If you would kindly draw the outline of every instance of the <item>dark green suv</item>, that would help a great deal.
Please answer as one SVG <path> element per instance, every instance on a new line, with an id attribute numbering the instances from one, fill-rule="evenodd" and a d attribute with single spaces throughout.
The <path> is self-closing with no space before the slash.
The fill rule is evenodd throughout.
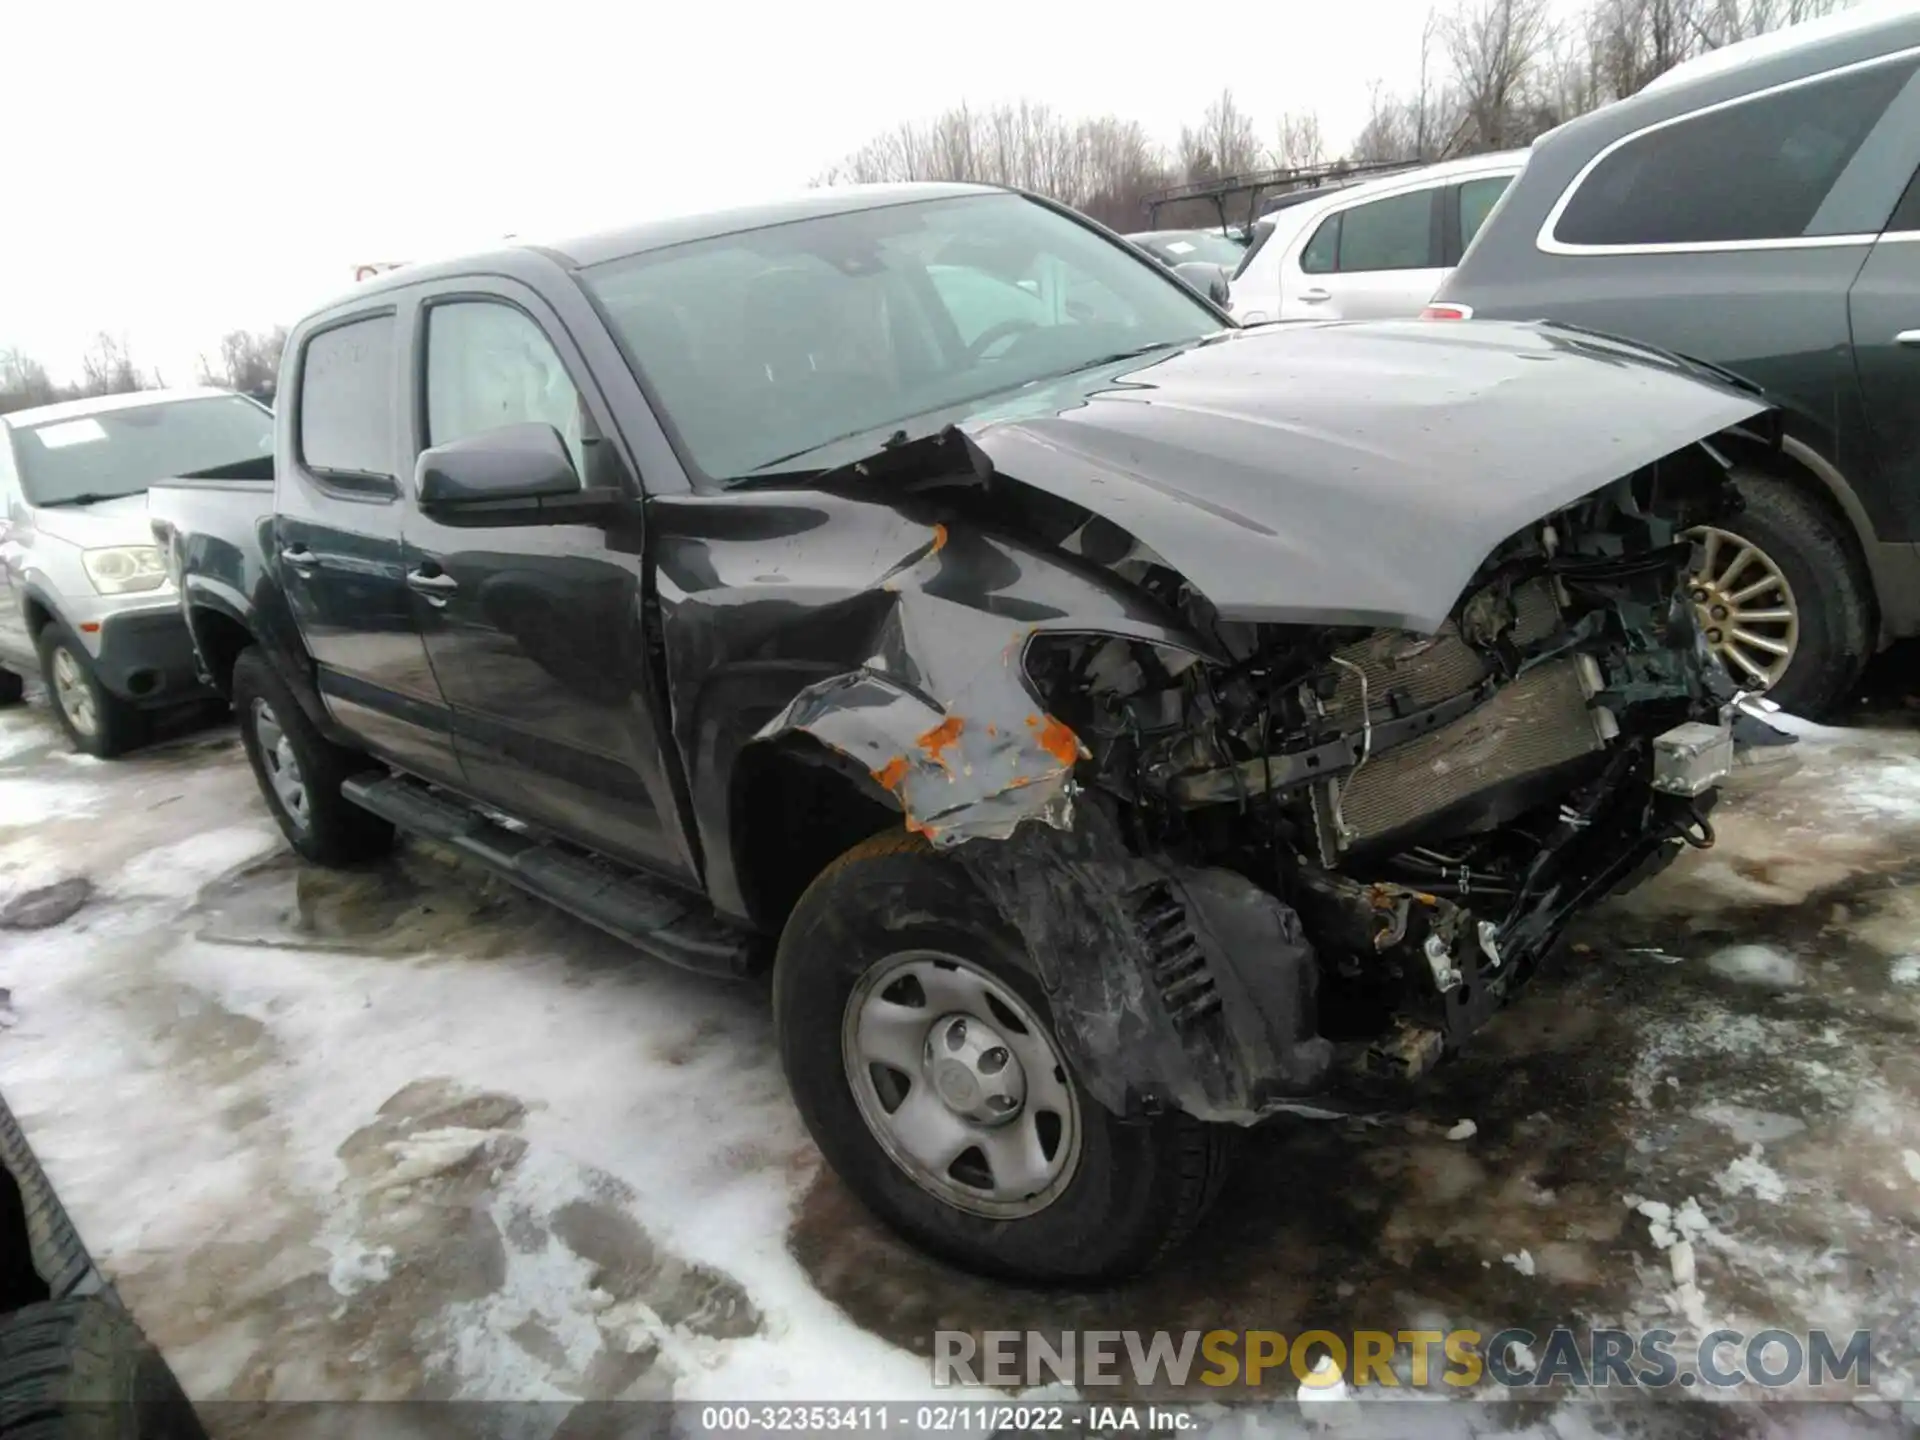
<path id="1" fill-rule="evenodd" d="M 1802 713 L 1817 714 L 1843 697 L 1876 647 L 1920 631 L 1920 164 L 1920 11 L 1869 7 L 1717 51 L 1670 72 L 1638 94 L 1545 135 L 1426 313 L 1431 319 L 1544 318 L 1621 335 L 1719 366 L 1763 387 L 1787 415 L 1784 445 L 1735 442 L 1744 513 L 1700 534 L 1694 596 L 1706 629 L 1735 677 Z"/>

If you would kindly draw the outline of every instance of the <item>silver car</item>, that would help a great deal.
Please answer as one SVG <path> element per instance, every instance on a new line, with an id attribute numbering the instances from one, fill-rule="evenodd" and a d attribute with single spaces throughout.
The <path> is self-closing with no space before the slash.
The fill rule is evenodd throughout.
<path id="1" fill-rule="evenodd" d="M 247 397 L 216 389 L 180 389 L 90 398 L 0 416 L 0 704 L 20 701 L 28 674 L 44 679 L 57 717 L 79 751 L 109 757 L 141 743 L 153 710 L 211 698 L 200 682 L 174 588 L 148 526 L 146 489 L 155 482 L 174 477 L 253 478 L 271 474 L 273 423 L 271 411 Z"/>

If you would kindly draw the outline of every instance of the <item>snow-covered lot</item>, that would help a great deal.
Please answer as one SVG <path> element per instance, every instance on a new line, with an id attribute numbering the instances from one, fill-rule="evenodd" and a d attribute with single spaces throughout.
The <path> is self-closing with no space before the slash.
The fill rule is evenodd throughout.
<path id="1" fill-rule="evenodd" d="M 366 873 L 334 874 L 294 864 L 261 806 L 230 729 L 203 730 L 113 765 L 73 757 L 37 706 L 0 715 L 0 896 L 63 874 L 90 877 L 95 896 L 60 927 L 0 934 L 0 975 L 17 1018 L 0 1036 L 0 1083 L 98 1259 L 196 1399 L 459 1397 L 902 1398 L 926 1394 L 935 1329 L 1380 1329 L 1579 1325 L 1874 1330 L 1877 1388 L 1904 1397 L 1920 1379 L 1920 730 L 1806 728 L 1797 772 L 1731 798 L 1716 817 L 1720 844 L 1588 922 L 1563 960 L 1438 1081 L 1420 1112 L 1367 1124 L 1290 1121 L 1255 1134 L 1215 1219 L 1172 1265 L 1132 1287 L 1087 1297 L 1021 1292 L 944 1271 L 878 1230 L 822 1169 L 784 1093 L 762 986 L 725 987 L 654 966 L 596 932 L 417 847 Z"/>

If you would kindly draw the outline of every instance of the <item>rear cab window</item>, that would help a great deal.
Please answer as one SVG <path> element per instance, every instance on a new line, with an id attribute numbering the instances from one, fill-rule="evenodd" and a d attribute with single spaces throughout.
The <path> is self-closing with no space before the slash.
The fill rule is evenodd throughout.
<path id="1" fill-rule="evenodd" d="M 1915 75 L 1916 62 L 1909 59 L 1839 73 L 1678 118 L 1626 139 L 1602 154 L 1560 203 L 1549 232 L 1554 243 L 1574 247 L 1703 246 L 1778 241 L 1858 230 L 1858 221 L 1846 215 L 1822 216 L 1823 205 L 1888 108 Z"/>
<path id="2" fill-rule="evenodd" d="M 296 412 L 299 454 L 303 467 L 323 481 L 343 488 L 391 494 L 395 489 L 393 405 L 396 350 L 396 320 L 389 312 L 337 323 L 310 336 L 302 349 Z"/>

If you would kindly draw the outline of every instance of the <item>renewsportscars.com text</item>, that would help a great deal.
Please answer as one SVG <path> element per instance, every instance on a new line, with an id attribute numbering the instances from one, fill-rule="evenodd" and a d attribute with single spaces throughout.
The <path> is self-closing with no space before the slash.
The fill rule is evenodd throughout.
<path id="1" fill-rule="evenodd" d="M 1695 1387 L 1872 1386 L 1871 1332 L 1714 1331 L 1684 1348 L 1674 1331 L 1557 1328 L 1544 1335 L 1516 1328 L 1489 1333 L 1471 1330 L 1327 1331 L 1099 1331 L 937 1331 L 934 1336 L 932 1378 L 935 1386 L 1149 1385 L 1230 1387 L 1286 1384 L 1320 1388 L 1468 1388 L 1485 1382 L 1513 1388 L 1556 1386 Z"/>

